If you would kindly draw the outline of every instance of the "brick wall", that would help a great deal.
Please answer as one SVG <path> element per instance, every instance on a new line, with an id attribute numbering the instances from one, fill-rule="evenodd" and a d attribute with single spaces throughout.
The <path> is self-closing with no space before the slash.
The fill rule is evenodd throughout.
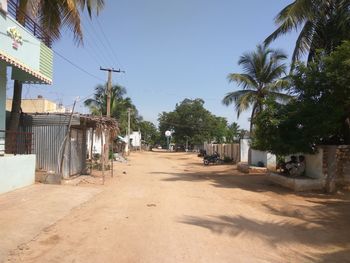
<path id="1" fill-rule="evenodd" d="M 338 147 L 336 153 L 337 166 L 336 169 L 336 175 L 338 179 L 341 183 L 350 183 L 350 145 L 344 145 Z"/>

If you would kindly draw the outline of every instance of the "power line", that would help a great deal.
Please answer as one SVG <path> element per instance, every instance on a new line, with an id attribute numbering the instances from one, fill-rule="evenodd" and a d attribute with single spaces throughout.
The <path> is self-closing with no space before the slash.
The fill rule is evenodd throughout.
<path id="1" fill-rule="evenodd" d="M 84 32 L 85 37 L 84 38 L 84 42 L 87 43 L 87 44 L 93 52 L 94 56 L 98 57 L 97 61 L 98 60 L 99 60 L 98 64 L 111 64 L 110 55 L 105 53 L 105 48 L 102 47 L 96 42 L 94 37 L 93 36 L 96 35 L 96 31 L 95 33 L 91 33 L 90 28 L 92 28 L 92 25 L 91 27 L 84 25 L 84 23 L 85 22 L 81 21 L 81 24 L 83 28 L 85 33 Z M 107 63 L 100 63 L 102 62 L 109 62 Z M 87 41 L 87 39 L 90 40 L 92 41 Z M 87 37 L 91 35 L 92 37 Z M 89 19 L 88 17 L 85 19 Z M 94 50 L 97 49 L 98 51 Z M 102 57 L 102 61 L 101 59 Z"/>
<path id="2" fill-rule="evenodd" d="M 52 49 L 55 54 L 56 54 L 66 61 L 70 64 L 72 65 L 81 71 L 94 78 L 100 80 L 98 81 L 103 81 L 102 79 L 92 74 L 86 70 L 82 68 L 60 54 L 56 51 Z M 46 2 L 53 7 L 52 3 L 50 1 Z M 83 10 L 82 12 L 78 14 L 80 15 L 81 14 L 85 14 L 85 13 Z M 82 20 L 80 20 L 80 24 L 83 26 Z M 80 17 L 81 19 L 81 16 Z"/>
<path id="3" fill-rule="evenodd" d="M 89 22 L 91 26 L 88 28 L 91 28 L 93 32 L 97 37 L 98 42 L 102 44 L 103 48 L 99 50 L 103 51 L 102 50 L 106 52 L 108 60 L 109 60 L 110 63 L 111 61 L 111 65 L 116 64 L 115 60 L 114 62 L 111 55 L 109 51 L 108 53 L 108 49 L 107 47 L 101 39 L 102 38 L 98 37 L 99 35 L 92 22 L 91 19 L 87 18 L 87 19 Z M 85 12 L 84 15 L 85 13 L 85 17 L 87 16 Z"/>
<path id="4" fill-rule="evenodd" d="M 107 43 L 107 44 L 109 47 L 111 51 L 111 52 L 116 60 L 116 62 L 117 62 L 122 66 L 111 44 L 111 43 L 105 33 L 102 26 L 101 25 L 96 15 L 95 14 L 95 19 L 100 30 Z"/>
<path id="5" fill-rule="evenodd" d="M 70 64 L 86 74 L 100 81 L 105 82 L 102 78 L 100 78 L 84 69 L 73 62 L 59 53 L 57 51 L 53 50 L 54 53 Z"/>

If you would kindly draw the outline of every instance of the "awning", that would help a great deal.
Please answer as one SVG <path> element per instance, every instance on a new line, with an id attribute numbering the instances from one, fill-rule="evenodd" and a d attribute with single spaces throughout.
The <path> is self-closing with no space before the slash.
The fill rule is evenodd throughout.
<path id="1" fill-rule="evenodd" d="M 2 60 L 6 62 L 9 66 L 11 66 L 15 67 L 14 69 L 12 78 L 18 80 L 22 81 L 24 83 L 48 84 L 52 84 L 52 80 L 46 77 L 42 74 L 40 72 L 36 71 L 33 70 L 29 67 L 18 61 L 12 57 L 4 53 L 0 50 L 0 60 Z"/>

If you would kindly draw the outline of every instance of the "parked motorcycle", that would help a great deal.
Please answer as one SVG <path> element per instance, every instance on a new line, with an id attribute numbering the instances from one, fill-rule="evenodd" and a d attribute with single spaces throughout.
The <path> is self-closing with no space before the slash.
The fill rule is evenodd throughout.
<path id="1" fill-rule="evenodd" d="M 213 155 L 208 155 L 204 156 L 203 161 L 204 165 L 209 165 L 210 163 L 217 164 L 222 164 L 223 162 L 220 157 L 220 155 L 216 152 L 215 151 Z"/>

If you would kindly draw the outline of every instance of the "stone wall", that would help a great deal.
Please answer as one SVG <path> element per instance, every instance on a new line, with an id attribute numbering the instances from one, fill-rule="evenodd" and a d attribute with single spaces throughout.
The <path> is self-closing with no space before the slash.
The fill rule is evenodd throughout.
<path id="1" fill-rule="evenodd" d="M 340 183 L 350 183 L 350 145 L 339 146 L 336 151 L 336 161 L 337 159 L 336 174 L 337 177 L 340 181 Z"/>
<path id="2" fill-rule="evenodd" d="M 342 145 L 338 146 L 321 146 L 323 150 L 323 165 L 322 170 L 327 182 L 326 185 L 326 190 L 330 192 L 335 191 L 337 185 L 342 185 L 350 183 L 350 145 Z"/>

